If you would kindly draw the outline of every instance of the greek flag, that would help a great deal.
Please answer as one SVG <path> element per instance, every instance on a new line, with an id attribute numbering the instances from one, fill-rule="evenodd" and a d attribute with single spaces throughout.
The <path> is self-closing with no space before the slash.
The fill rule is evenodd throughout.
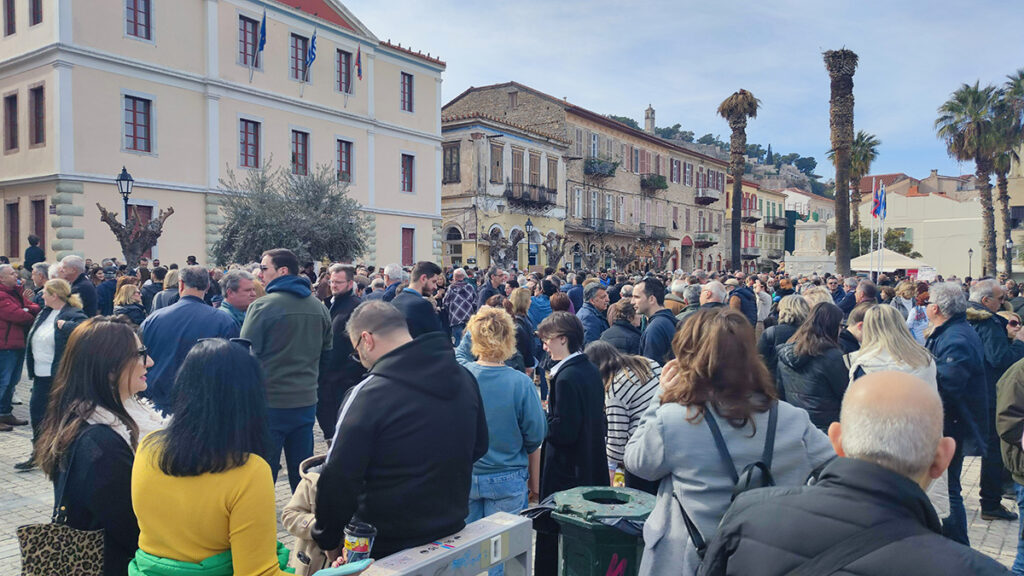
<path id="1" fill-rule="evenodd" d="M 307 52 L 305 66 L 305 75 L 308 80 L 309 69 L 316 58 L 316 48 L 317 32 L 315 29 L 311 38 Z"/>

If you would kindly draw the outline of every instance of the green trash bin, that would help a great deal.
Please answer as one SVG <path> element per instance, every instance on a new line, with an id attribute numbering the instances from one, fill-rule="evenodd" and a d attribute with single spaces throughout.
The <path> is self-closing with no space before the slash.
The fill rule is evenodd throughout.
<path id="1" fill-rule="evenodd" d="M 601 522 L 601 519 L 623 519 L 643 522 L 653 509 L 656 497 L 641 491 L 628 488 L 593 487 L 579 487 L 554 494 L 555 511 L 551 515 L 559 525 L 559 576 L 633 576 L 637 574 L 643 551 L 643 541 L 640 535 L 635 536 Z"/>

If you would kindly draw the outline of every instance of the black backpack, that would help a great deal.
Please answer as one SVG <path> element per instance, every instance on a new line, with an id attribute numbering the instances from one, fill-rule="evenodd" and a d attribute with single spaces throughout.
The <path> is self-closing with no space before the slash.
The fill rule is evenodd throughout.
<path id="1" fill-rule="evenodd" d="M 775 482 L 771 472 L 771 468 L 778 417 L 778 402 L 774 401 L 769 410 L 769 418 L 763 451 L 760 459 L 746 466 L 741 472 L 737 473 L 734 462 L 727 448 L 716 420 L 712 414 L 709 406 L 705 407 L 703 416 L 712 434 L 722 462 L 733 479 L 734 487 L 731 500 L 735 499 L 737 495 L 751 489 L 775 486 Z M 695 547 L 699 558 L 703 560 L 707 547 L 707 543 L 687 513 L 678 495 L 673 490 L 673 497 L 678 504 L 691 541 Z"/>

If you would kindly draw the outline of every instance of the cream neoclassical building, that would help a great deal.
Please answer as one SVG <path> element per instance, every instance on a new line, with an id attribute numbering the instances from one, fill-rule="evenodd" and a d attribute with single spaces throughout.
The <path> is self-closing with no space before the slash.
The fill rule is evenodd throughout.
<path id="1" fill-rule="evenodd" d="M 175 209 L 153 254 L 166 262 L 181 262 L 192 253 L 202 258 L 219 234 L 219 181 L 233 171 L 237 176 L 272 159 L 272 165 L 301 174 L 320 165 L 333 166 L 339 178 L 350 180 L 349 192 L 372 219 L 366 262 L 380 264 L 440 258 L 441 188 L 441 60 L 378 39 L 337 0 L 50 0 L 44 2 L 16 1 L 0 15 L 0 90 L 3 138 L 0 160 L 0 193 L 5 207 L 0 223 L 0 253 L 20 259 L 30 232 L 42 237 L 49 259 L 73 252 L 96 258 L 120 253 L 119 245 L 99 216 L 96 202 L 120 213 L 122 203 L 113 179 L 125 165 L 136 181 L 131 203 L 144 217 L 171 206 Z M 317 56 L 306 75 L 304 55 L 315 32 Z M 267 21 L 265 49 L 256 55 L 263 13 Z"/>

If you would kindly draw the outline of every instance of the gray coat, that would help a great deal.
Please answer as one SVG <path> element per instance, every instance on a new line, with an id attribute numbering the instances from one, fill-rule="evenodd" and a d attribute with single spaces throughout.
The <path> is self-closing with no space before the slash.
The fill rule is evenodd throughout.
<path id="1" fill-rule="evenodd" d="M 692 424 L 686 420 L 688 408 L 676 403 L 660 405 L 660 387 L 640 424 L 627 444 L 624 461 L 626 469 L 637 476 L 652 481 L 661 480 L 655 506 L 643 529 L 645 548 L 639 571 L 640 576 L 671 574 L 694 574 L 699 566 L 695 547 L 691 544 L 679 507 L 672 495 L 677 494 L 706 541 L 710 541 L 730 504 L 734 484 L 724 469 L 709 428 L 702 419 Z M 778 486 L 798 486 L 804 484 L 812 470 L 836 456 L 827 436 L 814 426 L 805 411 L 780 400 L 772 472 Z M 750 426 L 737 430 L 715 412 L 724 439 L 738 471 L 761 458 L 768 418 L 768 412 L 755 415 L 756 433 L 752 438 Z"/>

